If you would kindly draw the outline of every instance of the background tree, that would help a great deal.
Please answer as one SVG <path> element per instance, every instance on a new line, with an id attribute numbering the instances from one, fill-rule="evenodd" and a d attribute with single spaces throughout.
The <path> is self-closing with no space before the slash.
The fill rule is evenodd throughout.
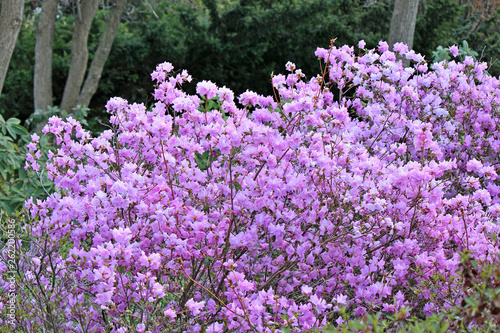
<path id="1" fill-rule="evenodd" d="M 71 60 L 61 103 L 61 109 L 71 113 L 77 105 L 87 107 L 97 88 L 106 61 L 109 55 L 127 0 L 116 0 L 103 3 L 103 6 L 110 8 L 108 15 L 105 15 L 105 24 L 84 83 L 83 79 L 87 70 L 87 62 L 89 57 L 88 46 L 88 40 L 92 27 L 92 23 L 97 13 L 98 7 L 98 0 L 91 1 L 74 1 L 70 4 L 74 13 L 74 27 L 71 44 Z M 42 4 L 36 34 L 34 85 L 34 101 L 35 111 L 43 110 L 53 105 L 52 80 L 52 55 L 58 8 L 58 0 L 44 0 Z M 36 129 L 40 129 L 44 123 L 40 123 Z"/>
<path id="2" fill-rule="evenodd" d="M 401 42 L 408 45 L 409 49 L 413 48 L 414 35 L 417 18 L 419 0 L 396 0 L 394 6 L 391 22 L 388 42 L 390 46 L 397 42 Z M 410 63 L 405 59 L 405 64 Z"/>
<path id="3" fill-rule="evenodd" d="M 111 9 L 106 21 L 104 31 L 99 41 L 99 44 L 89 69 L 85 83 L 80 93 L 77 101 L 77 105 L 81 105 L 87 107 L 96 91 L 107 59 L 111 50 L 111 48 L 117 32 L 121 17 L 127 3 L 127 0 L 116 0 L 111 3 Z"/>
<path id="4" fill-rule="evenodd" d="M 39 19 L 36 32 L 35 60 L 33 93 L 34 97 L 34 110 L 42 110 L 49 106 L 53 106 L 52 73 L 53 49 L 56 18 L 58 6 L 58 0 L 43 0 Z"/>
<path id="5" fill-rule="evenodd" d="M 454 36 L 457 41 L 467 40 L 471 49 L 475 50 L 479 54 L 480 60 L 488 62 L 490 66 L 488 70 L 490 74 L 500 76 L 500 63 L 499 59 L 500 51 L 500 0 L 461 0 L 463 11 L 463 19 L 460 26 L 455 32 Z"/>
<path id="6" fill-rule="evenodd" d="M 24 0 L 4 0 L 0 2 L 1 7 L 0 10 L 0 95 L 1 93 L 5 78 L 9 64 L 16 42 L 21 26 L 23 18 L 24 6 Z"/>
<path id="7" fill-rule="evenodd" d="M 91 25 L 98 8 L 98 0 L 87 0 L 80 2 L 77 0 L 74 3 L 77 10 L 77 18 L 76 16 L 71 47 L 71 63 L 62 99 L 60 109 L 70 112 L 76 105 L 87 67 L 88 56 L 89 56 L 87 43 Z"/>

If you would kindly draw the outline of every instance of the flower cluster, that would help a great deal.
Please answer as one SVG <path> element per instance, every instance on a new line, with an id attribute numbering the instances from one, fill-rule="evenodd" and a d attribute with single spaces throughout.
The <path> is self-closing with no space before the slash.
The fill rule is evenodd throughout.
<path id="1" fill-rule="evenodd" d="M 51 117 L 43 132 L 52 135 L 59 148 L 50 154 L 45 169 L 59 190 L 44 201 L 29 200 L 26 204 L 34 220 L 28 229 L 33 238 L 32 263 L 24 266 L 27 281 L 36 282 L 64 319 L 54 325 L 67 332 L 201 332 L 278 332 L 285 327 L 294 332 L 312 331 L 332 320 L 341 325 L 340 306 L 355 316 L 376 312 L 392 313 L 405 307 L 416 313 L 430 313 L 453 305 L 462 294 L 454 277 L 460 260 L 459 251 L 468 250 L 479 261 L 493 261 L 499 250 L 500 188 L 497 175 L 500 164 L 500 82 L 486 73 L 486 65 L 472 60 L 441 62 L 430 67 L 423 57 L 401 44 L 396 44 L 392 52 L 384 41 L 370 51 L 346 46 L 316 50 L 316 55 L 324 61 L 324 72 L 308 81 L 292 62 L 287 64 L 288 74 L 273 76 L 274 98 L 247 91 L 235 102 L 233 92 L 206 80 L 197 85 L 197 95 L 187 95 L 180 86 L 191 79 L 186 70 L 175 75 L 171 63 L 160 64 L 151 76 L 157 85 L 152 109 L 114 97 L 106 104 L 112 127 L 95 139 L 76 121 Z M 34 301 L 30 305 L 37 324 L 45 323 L 49 313 Z M 31 146 L 27 166 L 39 170 L 36 141 Z M 413 66 L 405 69 L 397 55 L 411 59 Z M 53 278 L 60 282 L 55 295 Z"/>

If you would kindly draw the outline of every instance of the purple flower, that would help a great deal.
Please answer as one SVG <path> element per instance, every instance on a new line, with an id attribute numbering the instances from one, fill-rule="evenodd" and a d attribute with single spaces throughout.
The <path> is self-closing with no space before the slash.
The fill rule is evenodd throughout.
<path id="1" fill-rule="evenodd" d="M 389 47 L 388 43 L 384 41 L 380 41 L 379 44 L 379 49 L 378 47 L 379 52 L 383 53 L 384 52 L 388 50 L 389 48 Z"/>
<path id="2" fill-rule="evenodd" d="M 102 309 L 106 308 L 107 304 L 112 303 L 112 301 L 113 291 L 109 290 L 111 291 L 104 292 L 97 294 L 96 301 L 97 304 L 101 306 Z"/>
<path id="3" fill-rule="evenodd" d="M 301 288 L 302 293 L 305 295 L 310 295 L 312 293 L 313 289 L 310 287 L 306 285 L 303 285 Z"/>
<path id="4" fill-rule="evenodd" d="M 223 87 L 218 89 L 218 93 L 217 94 L 219 98 L 219 100 L 228 102 L 232 102 L 234 99 L 234 93 L 229 88 Z"/>
<path id="5" fill-rule="evenodd" d="M 165 316 L 171 318 L 171 319 L 175 319 L 177 316 L 176 311 L 170 308 L 167 309 L 163 311 L 165 312 L 163 312 Z"/>
<path id="6" fill-rule="evenodd" d="M 219 323 L 213 323 L 206 328 L 206 332 L 209 333 L 216 333 L 223 332 L 224 326 L 223 324 Z"/>
<path id="7" fill-rule="evenodd" d="M 211 99 L 217 95 L 218 90 L 216 85 L 210 81 L 205 81 L 205 80 L 198 83 L 196 88 L 196 92 L 200 95 L 202 96 L 206 96 L 207 99 Z"/>
<path id="8" fill-rule="evenodd" d="M 118 228 L 120 229 L 115 229 L 111 232 L 113 233 L 113 237 L 117 243 L 121 243 L 124 244 L 128 242 L 129 242 L 132 237 L 132 234 L 130 229 L 128 228 L 122 229 L 124 228 Z"/>
<path id="9" fill-rule="evenodd" d="M 136 332 L 141 333 L 143 333 L 145 329 L 145 324 L 141 323 L 137 325 L 137 327 Z"/>
<path id="10" fill-rule="evenodd" d="M 408 46 L 406 44 L 397 42 L 398 43 L 394 43 L 393 50 L 394 48 L 394 51 L 400 54 L 404 54 L 408 52 Z"/>
<path id="11" fill-rule="evenodd" d="M 454 45 L 450 47 L 449 50 L 451 54 L 455 57 L 457 56 L 459 52 L 459 48 L 455 45 Z"/>
<path id="12" fill-rule="evenodd" d="M 191 297 L 186 303 L 186 305 L 191 312 L 194 316 L 198 315 L 201 311 L 200 310 L 204 308 L 205 304 L 205 302 L 203 301 L 199 302 L 195 302 Z"/>
<path id="13" fill-rule="evenodd" d="M 317 297 L 316 295 L 312 295 L 310 298 L 310 302 L 315 305 L 316 308 L 319 314 L 320 313 L 324 312 L 327 309 L 331 308 L 332 306 L 331 304 L 327 304 L 325 300 Z"/>
<path id="14" fill-rule="evenodd" d="M 347 296 L 340 294 L 335 297 L 335 299 L 338 304 L 345 305 L 347 304 Z"/>

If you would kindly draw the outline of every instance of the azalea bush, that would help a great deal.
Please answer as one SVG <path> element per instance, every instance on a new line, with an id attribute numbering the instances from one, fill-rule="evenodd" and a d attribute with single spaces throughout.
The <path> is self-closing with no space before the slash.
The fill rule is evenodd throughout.
<path id="1" fill-rule="evenodd" d="M 111 127 L 94 138 L 76 120 L 51 117 L 42 132 L 58 145 L 43 164 L 36 134 L 28 147 L 27 168 L 47 173 L 57 190 L 45 200 L 28 200 L 26 206 L 32 218 L 23 231 L 30 239 L 22 242 L 17 260 L 19 310 L 14 327 L 28 331 L 87 332 L 310 332 L 327 327 L 347 327 L 349 319 L 401 315 L 422 318 L 453 308 L 469 293 L 458 273 L 463 250 L 481 267 L 498 262 L 499 246 L 500 187 L 498 181 L 500 138 L 500 81 L 486 72 L 487 65 L 466 56 L 463 61 L 444 61 L 430 66 L 423 57 L 399 43 L 392 50 L 382 41 L 377 49 L 366 49 L 362 40 L 357 47 L 336 47 L 333 41 L 329 49 L 317 48 L 316 55 L 322 62 L 320 74 L 308 80 L 291 62 L 286 65 L 287 73 L 271 77 L 275 96 L 261 96 L 248 90 L 236 99 L 232 91 L 208 81 L 198 82 L 195 96 L 184 93 L 181 86 L 191 79 L 187 71 L 175 71 L 170 63 L 160 64 L 152 74 L 156 103 L 151 109 L 116 97 L 107 103 Z M 412 67 L 404 68 L 397 56 L 412 60 Z M 458 47 L 449 48 L 453 57 L 459 53 Z"/>

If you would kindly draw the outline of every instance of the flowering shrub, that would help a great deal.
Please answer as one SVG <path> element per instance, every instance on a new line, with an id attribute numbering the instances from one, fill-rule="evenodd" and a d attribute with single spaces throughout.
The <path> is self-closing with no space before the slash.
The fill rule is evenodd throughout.
<path id="1" fill-rule="evenodd" d="M 315 53 L 324 62 L 321 74 L 307 81 L 293 63 L 287 63 L 288 74 L 272 77 L 275 97 L 265 97 L 247 90 L 235 103 L 232 91 L 208 81 L 197 83 L 197 95 L 186 95 L 180 87 L 191 78 L 186 71 L 174 74 L 172 65 L 164 62 L 153 71 L 156 104 L 149 111 L 143 104 L 131 104 L 120 98 L 112 98 L 107 105 L 112 126 L 95 139 L 76 121 L 52 117 L 42 132 L 52 135 L 59 149 L 49 153 L 47 165 L 39 165 L 38 135 L 30 142 L 27 167 L 46 171 L 59 190 L 45 200 L 28 200 L 26 204 L 34 221 L 25 230 L 31 237 L 30 249 L 18 264 L 26 286 L 18 291 L 25 299 L 25 318 L 18 318 L 19 326 L 78 332 L 279 332 L 286 329 L 296 332 L 312 331 L 327 324 L 344 325 L 340 309 L 354 318 L 377 312 L 391 314 L 406 308 L 411 315 L 428 315 L 456 304 L 463 296 L 462 282 L 454 277 L 460 262 L 459 251 L 466 250 L 479 262 L 493 262 L 498 254 L 500 201 L 498 179 L 500 139 L 500 80 L 487 74 L 485 65 L 466 57 L 463 62 L 440 62 L 430 70 L 423 57 L 397 43 L 392 52 L 383 41 L 376 50 L 366 50 L 360 41 L 359 52 L 348 46 L 320 48 Z M 412 60 L 413 68 L 403 68 L 397 54 Z"/>

